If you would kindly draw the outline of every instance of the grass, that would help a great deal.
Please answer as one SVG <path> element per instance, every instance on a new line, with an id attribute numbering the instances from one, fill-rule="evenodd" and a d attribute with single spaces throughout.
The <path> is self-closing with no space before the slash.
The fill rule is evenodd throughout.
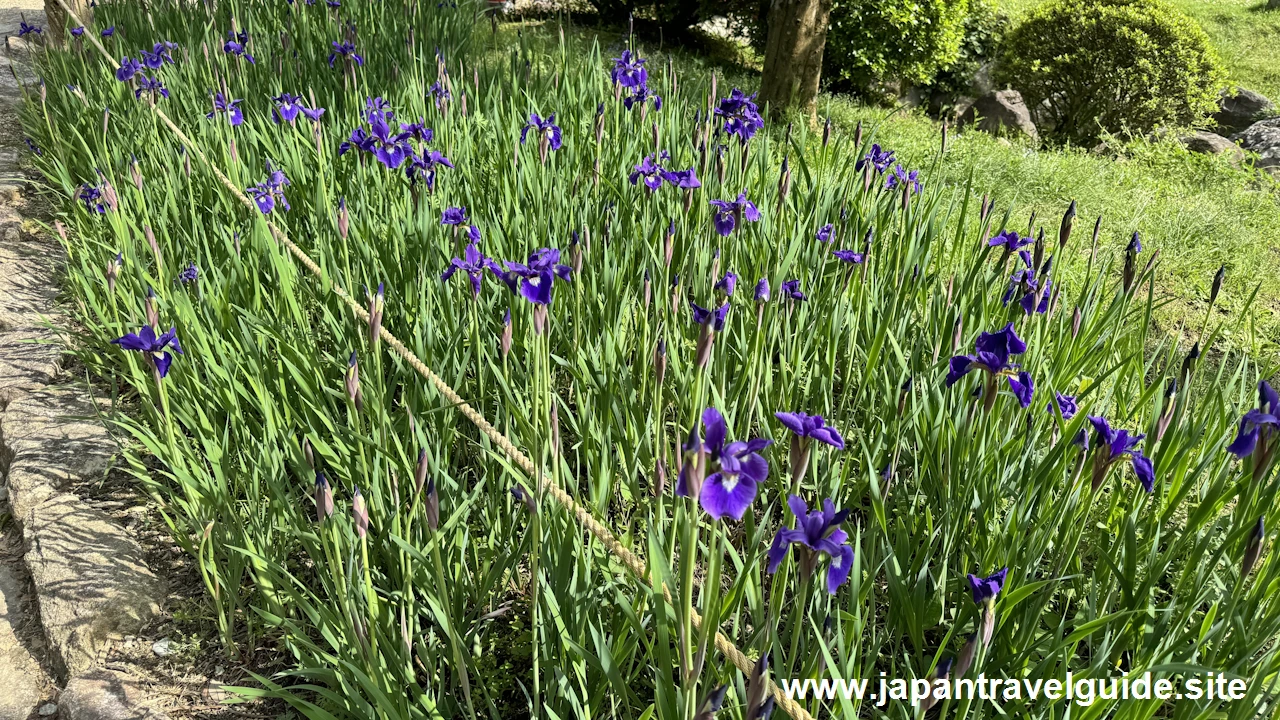
<path id="1" fill-rule="evenodd" d="M 1259 92 L 1275 101 L 1280 103 L 1280 10 L 1266 10 L 1266 0 L 1168 0 L 1171 4 L 1199 22 L 1207 33 L 1214 47 L 1221 56 L 1231 83 Z M 1039 0 L 999 0 L 999 4 L 1016 17 L 1036 6 Z"/>
<path id="2" fill-rule="evenodd" d="M 1025 229 L 1034 212 L 1036 226 L 1053 235 L 1065 208 L 1075 199 L 1085 224 L 1104 217 L 1101 246 L 1115 252 L 1125 247 L 1134 231 L 1140 232 L 1145 245 L 1161 252 L 1166 264 L 1157 281 L 1158 290 L 1168 302 L 1156 316 L 1160 327 L 1176 330 L 1203 317 L 1214 275 L 1221 265 L 1239 283 L 1222 294 L 1217 304 L 1223 315 L 1240 311 L 1258 286 L 1249 324 L 1237 331 L 1225 330 L 1221 350 L 1232 348 L 1271 358 L 1280 353 L 1280 286 L 1262 279 L 1280 275 L 1280 183 L 1269 175 L 1238 166 L 1226 159 L 1187 152 L 1175 137 L 1112 142 L 1108 152 L 1096 153 L 1081 149 L 1040 149 L 979 133 L 952 130 L 947 161 L 936 168 L 933 180 L 955 186 L 973 181 L 976 189 L 1016 208 L 1011 226 Z M 859 122 L 876 132 L 878 142 L 895 149 L 913 167 L 932 160 L 940 143 L 941 125 L 916 109 L 887 110 L 863 104 L 841 95 L 824 95 L 819 102 L 819 115 L 829 115 L 838 130 L 851 134 Z M 718 72 L 731 83 L 754 87 L 759 75 L 741 65 L 743 59 L 731 43 L 712 43 L 710 58 L 676 48 L 654 54 L 655 62 L 674 62 L 703 74 Z M 599 28 L 581 31 L 584 45 L 599 36 L 607 44 L 620 44 L 622 37 Z M 535 33 L 542 23 L 532 22 L 522 26 Z"/>
<path id="3" fill-rule="evenodd" d="M 762 673 L 781 678 L 927 677 L 944 657 L 972 654 L 970 674 L 1038 678 L 1111 675 L 1117 664 L 1174 678 L 1214 669 L 1250 681 L 1240 702 L 1096 702 L 1089 717 L 1250 717 L 1273 710 L 1280 659 L 1280 562 L 1273 551 L 1280 490 L 1269 434 L 1244 462 L 1225 450 L 1275 364 L 1255 334 L 1254 278 L 1232 273 L 1224 289 L 1225 313 L 1160 290 L 1191 284 L 1174 266 L 1196 247 L 1132 194 L 1092 250 L 1090 219 L 1110 197 L 1081 195 L 1081 217 L 1064 250 L 1055 250 L 1057 220 L 1075 184 L 1103 162 L 1086 155 L 1042 155 L 972 134 L 942 153 L 927 121 L 878 122 L 858 141 L 849 125 L 875 113 L 840 105 L 831 142 L 803 124 L 769 123 L 746 144 L 717 134 L 701 111 L 748 75 L 711 78 L 702 59 L 666 58 L 640 46 L 663 109 L 625 110 L 608 79 L 617 43 L 534 25 L 474 30 L 467 2 L 201 5 L 99 3 L 98 22 L 117 26 L 112 55 L 178 42 L 160 106 L 241 189 L 286 173 L 270 215 L 237 203 L 95 54 L 73 50 L 40 55 L 47 97 L 32 96 L 22 115 L 69 253 L 66 285 L 82 329 L 78 357 L 103 380 L 127 389 L 109 418 L 131 440 L 128 468 L 162 499 L 177 542 L 197 561 L 226 652 L 245 637 L 286 647 L 295 665 L 238 692 L 284 699 L 304 718 L 691 718 L 717 686 L 729 686 L 722 717 L 741 718 Z M 434 138 L 405 140 L 418 155 L 435 148 L 453 161 L 428 183 L 360 148 L 339 154 L 339 143 L 372 117 L 368 97 L 383 97 L 402 123 L 423 118 Z M 331 285 L 368 292 L 386 327 L 543 469 L 527 474 L 335 298 Z M 523 261 L 541 248 L 559 247 L 570 281 L 544 271 L 514 295 L 487 270 L 474 294 L 465 270 L 441 277 L 468 244 L 468 229 L 442 224 L 449 207 L 466 207 L 488 258 Z M 1033 301 L 1052 282 L 1043 314 L 1003 300 L 1020 257 L 990 247 L 988 237 L 1025 226 L 1029 203 L 1044 202 L 1051 265 L 1035 262 Z M 795 524 L 793 494 L 815 509 L 825 500 L 850 513 L 816 558 L 796 546 L 769 572 L 770 543 Z M 539 486 L 549 476 L 647 563 L 639 579 Z M 1008 327 L 1027 342 L 998 376 L 980 369 L 946 381 L 984 334 Z M 925 181 L 923 192 L 885 189 L 885 178 L 855 169 L 872 140 L 892 144 Z M 1146 189 L 1190 187 L 1240 205 L 1268 197 L 1220 167 Z M 1004 704 L 946 700 L 942 711 L 972 717 L 1062 718 L 1067 707 L 1020 698 Z M 697 167 L 700 189 L 644 188 L 627 175 L 662 148 L 668 168 Z M 110 342 L 143 326 L 175 330 L 183 348 L 163 377 L 157 357 Z M 908 704 L 806 700 L 816 716 L 914 718 Z M 769 657 L 758 672 L 728 665 L 693 622 L 695 610 L 753 659 Z M 281 91 L 327 108 L 319 124 L 270 121 Z M 564 146 L 520 141 L 530 112 L 556 113 Z M 842 439 L 794 435 L 778 411 L 820 414 Z M 301 271 L 266 226 L 272 220 L 322 267 L 321 278 Z M 968 573 L 986 575 L 1007 567 L 1005 588 L 990 602 L 971 600 Z M 1145 437 L 1116 457 L 1088 414 Z M 1134 173 L 1109 175 L 1120 189 L 1163 162 L 1159 149 L 1137 147 Z M 255 64 L 218 51 L 231 29 L 248 27 Z M 216 87 L 241 100 L 245 123 L 233 126 L 209 101 Z M 709 200 L 753 200 L 727 235 Z M 716 489 L 750 495 L 740 514 L 717 512 Z M 1222 351 L 1215 363 L 1185 363 L 1188 339 Z M 326 58 L 338 38 L 352 39 L 365 64 Z M 691 303 L 724 310 L 723 323 L 694 323 Z M 1121 252 L 1123 239 L 1153 225 L 1142 252 Z M 1054 412 L 1054 392 L 1075 397 L 1079 413 Z M 681 466 L 686 489 L 702 480 L 701 498 L 673 494 Z M 756 443 L 723 448 L 714 409 L 724 417 L 726 439 Z M 735 293 L 715 289 L 731 270 L 739 279 Z M 865 252 L 855 263 L 832 256 L 835 248 Z M 767 279 L 773 295 L 757 302 L 756 279 Z M 998 202 L 983 214 L 980 197 L 993 188 Z M 452 84 L 447 104 L 429 88 Z M 551 287 L 546 306 L 525 300 Z"/>

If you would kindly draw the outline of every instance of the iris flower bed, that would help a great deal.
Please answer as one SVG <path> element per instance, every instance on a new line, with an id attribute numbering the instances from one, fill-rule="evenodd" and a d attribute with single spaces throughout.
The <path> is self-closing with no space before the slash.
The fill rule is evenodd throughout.
<path id="1" fill-rule="evenodd" d="M 79 358 L 120 395 L 110 421 L 131 439 L 127 466 L 159 500 L 176 539 L 199 566 L 223 646 L 232 657 L 274 643 L 291 653 L 291 667 L 245 684 L 240 694 L 283 698 L 303 717 L 768 717 L 767 678 L 1108 677 L 1124 671 L 1178 677 L 1206 669 L 1249 680 L 1249 698 L 1235 703 L 1096 700 L 1088 717 L 1271 713 L 1280 658 L 1280 567 L 1269 550 L 1276 509 L 1277 396 L 1250 357 L 1199 358 L 1223 329 L 1205 319 L 1198 336 L 1168 337 L 1151 326 L 1159 240 L 1091 221 L 1074 205 L 1041 224 L 985 198 L 980 176 L 961 188 L 929 182 L 945 151 L 928 167 L 906 167 L 867 133 L 766 122 L 750 91 L 651 57 L 635 42 L 581 51 L 563 35 L 492 34 L 476 3 L 272 2 L 193 4 L 102 2 L 91 29 L 71 29 L 66 50 L 44 50 L 23 119 L 68 254 L 67 289 L 80 327 Z M 380 338 L 385 327 L 546 472 L 529 476 Z M 646 563 L 641 579 L 545 491 L 544 478 L 563 488 Z M 1066 706 L 1023 698 L 935 703 L 947 714 L 1060 718 Z M 916 717 L 917 707 L 810 699 L 800 704 L 814 715 Z M 714 649 L 715 626 L 756 664 L 743 673 Z M 318 264 L 318 275 L 295 262 L 268 225 L 272 222 Z M 370 321 L 355 318 L 334 287 L 362 297 Z M 212 173 L 205 158 L 254 201 L 247 208 Z M 152 109 L 169 116 L 193 142 L 185 147 Z M 1099 241 L 1123 236 L 1127 250 L 1114 257 Z M 119 69 L 96 52 L 99 37 Z"/>

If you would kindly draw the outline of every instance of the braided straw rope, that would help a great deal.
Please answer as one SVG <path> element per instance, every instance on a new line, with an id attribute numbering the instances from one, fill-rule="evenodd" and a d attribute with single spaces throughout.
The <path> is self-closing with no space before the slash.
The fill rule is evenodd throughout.
<path id="1" fill-rule="evenodd" d="M 617 558 L 621 560 L 638 580 L 652 588 L 645 562 L 623 544 L 618 538 L 545 473 L 540 473 L 532 461 L 477 411 L 462 399 L 455 390 L 429 368 L 383 325 L 378 334 L 392 351 L 432 384 L 444 397 L 525 472 L 532 478 L 541 478 L 541 485 Z M 155 104 L 151 102 L 150 107 L 158 117 L 190 151 L 194 151 L 200 160 L 235 198 L 251 210 L 257 210 L 256 204 L 220 170 L 186 134 Z M 739 670 L 750 676 L 754 667 L 754 662 L 717 629 L 715 636 L 715 647 Z M 271 233 L 313 276 L 323 277 L 322 269 L 276 225 L 267 218 L 266 222 Z M 771 679 L 766 678 L 767 687 L 777 706 L 795 720 L 814 720 L 807 711 L 783 692 Z M 368 310 L 336 283 L 331 283 L 332 292 L 346 303 L 360 320 L 367 322 L 369 318 Z M 92 43 L 115 69 L 120 65 L 106 50 L 95 35 L 88 34 Z M 56 0 L 76 25 L 84 25 L 64 0 Z M 702 627 L 702 617 L 691 609 L 693 625 L 700 631 Z M 664 583 L 661 590 L 666 601 L 672 604 L 672 594 Z"/>

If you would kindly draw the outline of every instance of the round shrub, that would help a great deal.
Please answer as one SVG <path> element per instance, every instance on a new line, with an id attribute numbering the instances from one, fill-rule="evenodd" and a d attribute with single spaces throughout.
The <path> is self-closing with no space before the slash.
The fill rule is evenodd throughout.
<path id="1" fill-rule="evenodd" d="M 922 84 L 930 81 L 939 70 L 952 64 L 959 55 L 971 0 L 833 0 L 823 64 L 823 80 L 834 87 L 858 91 L 865 90 L 882 80 L 899 80 L 907 84 Z"/>
<path id="2" fill-rule="evenodd" d="M 1042 135 L 1061 142 L 1092 145 L 1105 133 L 1132 135 L 1144 133 L 1162 125 L 1192 124 L 1213 111 L 1223 79 L 1220 63 L 1203 30 L 1190 18 L 1160 0 L 1052 0 L 1036 9 L 1005 38 L 997 80 L 1020 91 L 1042 126 Z"/>

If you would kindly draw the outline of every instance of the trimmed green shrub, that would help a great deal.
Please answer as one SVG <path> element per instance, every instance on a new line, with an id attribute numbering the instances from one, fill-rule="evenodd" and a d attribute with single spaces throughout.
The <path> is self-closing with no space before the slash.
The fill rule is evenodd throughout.
<path id="1" fill-rule="evenodd" d="M 923 84 L 931 80 L 940 69 L 950 66 L 959 57 L 971 0 L 834 0 L 823 63 L 823 77 L 827 84 L 837 89 L 864 90 L 883 80 L 899 80 L 906 84 Z"/>
<path id="2" fill-rule="evenodd" d="M 1213 110 L 1224 78 L 1219 61 L 1200 25 L 1161 0 L 1052 0 L 1033 11 L 1005 40 L 997 80 L 1018 89 L 1042 126 L 1042 136 L 1062 142 L 1093 145 L 1105 133 L 1128 135 L 1144 134 L 1159 126 L 1195 124 Z"/>

